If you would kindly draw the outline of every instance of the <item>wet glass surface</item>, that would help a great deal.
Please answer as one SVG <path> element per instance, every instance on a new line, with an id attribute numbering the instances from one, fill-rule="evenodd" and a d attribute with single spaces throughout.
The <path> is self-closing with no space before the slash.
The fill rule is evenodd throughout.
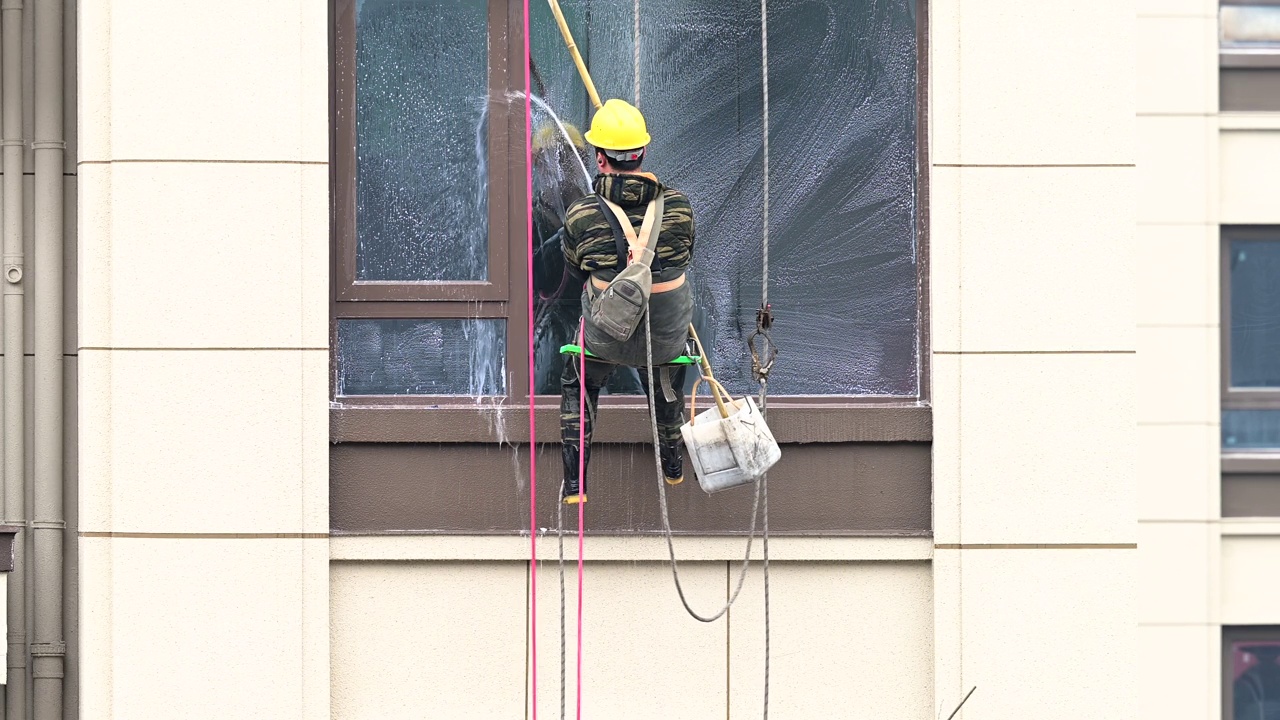
<path id="1" fill-rule="evenodd" d="M 473 281 L 486 279 L 488 246 L 485 99 L 487 95 L 487 2 L 483 0 L 362 0 L 358 3 L 356 39 L 357 207 L 357 279 L 364 281 Z"/>
<path id="2" fill-rule="evenodd" d="M 393 319 L 343 319 L 338 321 L 338 349 L 337 395 L 500 395 L 506 392 L 505 379 L 506 321 L 497 319 L 443 319 L 421 320 Z"/>
<path id="3" fill-rule="evenodd" d="M 1224 451 L 1241 450 L 1280 449 L 1280 410 L 1223 410 L 1222 415 L 1222 444 Z"/>
<path id="4" fill-rule="evenodd" d="M 770 382 L 771 393 L 916 396 L 919 386 L 916 258 L 915 101 L 915 5 L 907 0 L 776 0 L 769 2 L 770 148 L 770 299 L 778 322 L 772 334 L 781 352 Z M 696 292 L 696 323 L 721 379 L 738 393 L 754 389 L 746 343 L 760 302 L 763 184 L 763 97 L 759 4 L 696 0 L 646 0 L 641 5 L 638 73 L 635 61 L 635 4 L 624 0 L 566 0 L 562 3 L 602 97 L 637 98 L 654 138 L 646 168 L 691 197 L 698 227 L 691 278 Z M 589 117 L 582 87 L 548 11 L 533 16 L 533 56 L 547 103 L 566 121 L 585 128 Z M 554 263 L 542 268 L 538 282 L 546 319 L 538 334 L 538 391 L 558 392 L 558 346 L 577 321 L 577 287 L 560 287 Z M 572 172 L 538 173 L 535 165 L 535 195 L 558 195 L 548 184 L 581 185 Z M 545 201 L 534 211 L 541 240 L 554 232 L 557 204 Z"/>

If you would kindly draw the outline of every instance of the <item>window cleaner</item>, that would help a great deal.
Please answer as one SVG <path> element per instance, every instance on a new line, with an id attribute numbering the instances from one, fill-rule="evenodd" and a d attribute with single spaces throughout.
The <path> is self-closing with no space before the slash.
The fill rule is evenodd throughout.
<path id="1" fill-rule="evenodd" d="M 566 262 L 586 284 L 577 346 L 565 345 L 561 351 L 577 354 L 576 363 L 567 363 L 562 383 L 562 445 L 565 455 L 564 503 L 578 505 L 578 715 L 581 719 L 582 679 L 583 554 L 586 461 L 589 450 L 588 431 L 594 415 L 600 384 L 591 394 L 589 358 L 626 360 L 636 337 L 637 304 L 644 329 L 644 388 L 648 398 L 662 520 L 676 590 L 687 613 L 701 622 L 712 622 L 724 616 L 740 594 L 750 560 L 757 519 L 762 517 L 764 601 L 764 719 L 768 719 L 770 667 L 770 617 L 767 471 L 781 456 L 766 423 L 768 377 L 777 354 L 770 335 L 773 319 L 768 299 L 769 191 L 767 0 L 761 0 L 764 135 L 763 152 L 762 299 L 755 330 L 748 339 L 753 374 L 760 386 L 758 407 L 749 397 L 735 403 L 714 378 L 694 327 L 688 323 L 684 355 L 673 349 L 673 336 L 654 336 L 653 320 L 659 316 L 654 301 L 666 292 L 689 291 L 684 276 L 693 244 L 693 211 L 688 211 L 687 246 L 683 255 L 668 248 L 681 272 L 674 278 L 659 277 L 663 267 L 650 265 L 663 257 L 661 239 L 666 228 L 667 189 L 640 168 L 650 138 L 641 112 L 621 99 L 602 104 L 556 0 L 547 0 L 597 112 L 585 139 L 598 150 L 596 157 L 603 179 L 597 177 L 595 202 L 586 197 L 571 206 L 562 240 Z M 689 605 L 680 581 L 666 501 L 666 487 L 684 480 L 679 444 L 669 442 L 670 410 L 683 414 L 683 401 L 670 382 L 678 371 L 683 389 L 683 373 L 690 363 L 699 365 L 700 381 L 708 381 L 717 407 L 704 413 L 706 425 L 697 417 L 683 427 L 684 437 L 694 455 L 700 483 L 709 492 L 754 481 L 755 492 L 745 556 L 736 586 L 726 603 L 714 615 L 702 616 Z M 648 178 L 658 187 L 648 195 L 623 194 L 632 204 L 631 213 L 606 197 L 610 174 Z M 593 276 L 598 270 L 611 270 L 614 282 L 632 261 L 655 274 L 626 288 L 615 288 L 610 281 Z M 564 672 L 565 621 L 562 514 L 557 511 L 557 534 L 560 540 L 561 590 L 561 717 L 566 695 Z M 577 242 L 570 248 L 575 211 L 597 238 L 594 247 Z M 596 216 L 585 211 L 592 204 L 613 235 L 616 251 L 610 260 Z M 531 610 L 534 718 L 537 714 L 536 612 Z M 662 379 L 665 422 L 654 388 L 656 366 Z M 674 445 L 680 472 L 676 478 L 664 446 Z M 564 420 L 576 410 L 577 438 L 571 438 Z M 639 82 L 639 4 L 637 0 L 637 86 Z M 532 477 L 530 486 L 531 522 L 536 516 Z M 597 319 L 596 340 L 588 330 L 588 318 Z M 733 419 L 739 422 L 716 426 L 716 433 L 707 434 L 710 425 Z M 536 540 L 531 567 L 536 584 Z M 570 475 L 571 459 L 577 460 L 577 475 Z M 734 472 L 713 477 L 714 473 L 728 469 Z M 688 198 L 676 193 L 687 208 Z M 526 39 L 528 4 L 525 0 Z M 575 410 L 568 398 L 578 400 Z M 702 433 L 689 432 L 701 425 Z"/>

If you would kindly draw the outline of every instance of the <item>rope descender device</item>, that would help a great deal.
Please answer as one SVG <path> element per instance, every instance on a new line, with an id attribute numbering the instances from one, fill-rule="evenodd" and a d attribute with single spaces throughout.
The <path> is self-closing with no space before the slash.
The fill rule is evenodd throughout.
<path id="1" fill-rule="evenodd" d="M 748 336 L 747 343 L 752 361 L 752 373 L 757 382 L 762 383 L 766 381 L 779 352 L 770 335 L 774 320 L 770 304 L 764 304 L 756 312 L 756 329 Z"/>

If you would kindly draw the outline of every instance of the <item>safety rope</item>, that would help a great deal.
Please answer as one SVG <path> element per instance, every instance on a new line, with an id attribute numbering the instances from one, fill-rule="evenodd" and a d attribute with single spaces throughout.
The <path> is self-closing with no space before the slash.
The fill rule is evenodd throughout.
<path id="1" fill-rule="evenodd" d="M 585 352 L 580 352 L 578 373 L 579 397 L 578 491 L 580 496 L 578 506 L 578 577 L 577 654 L 577 719 L 581 719 L 583 637 L 582 632 L 584 572 L 584 520 L 585 476 L 585 421 L 589 411 L 592 425 L 595 421 L 595 410 L 586 406 Z M 557 502 L 557 538 L 560 602 L 560 718 L 565 720 L 567 691 L 566 674 L 566 637 L 567 633 L 565 583 L 563 517 L 563 502 Z M 579 347 L 585 347 L 585 319 L 581 319 L 579 331 Z M 562 479 L 559 492 L 562 499 L 564 494 L 564 480 Z"/>
<path id="2" fill-rule="evenodd" d="M 528 312 L 528 415 L 530 437 L 529 442 L 529 522 L 530 545 L 529 598 L 530 685 L 531 719 L 538 720 L 537 638 L 537 577 L 538 573 L 537 552 L 537 473 L 536 460 L 537 448 L 535 398 L 536 389 L 535 354 L 534 264 L 535 254 L 532 210 L 533 196 L 533 176 L 530 21 L 530 0 L 523 0 L 524 80 L 526 195 L 529 205 L 526 215 L 526 230 L 528 250 L 527 262 Z"/>
<path id="3" fill-rule="evenodd" d="M 761 484 L 757 482 L 752 508 L 751 521 L 744 557 L 734 591 L 721 608 L 712 615 L 700 614 L 692 608 L 686 597 L 679 574 L 678 563 L 674 549 L 673 535 L 670 523 L 664 475 L 662 471 L 656 413 L 653 366 L 651 328 L 649 313 L 645 312 L 646 351 L 646 371 L 650 390 L 648 396 L 656 474 L 658 478 L 660 511 L 673 579 L 680 601 L 689 615 L 700 622 L 708 623 L 716 621 L 728 611 L 741 592 L 750 564 L 751 552 L 761 500 Z M 695 335 L 699 354 L 705 358 L 705 350 Z"/>
<path id="4" fill-rule="evenodd" d="M 777 353 L 769 332 L 773 323 L 768 296 L 769 270 L 769 204 L 770 200 L 769 145 L 769 84 L 767 0 L 761 0 L 762 76 L 762 180 L 763 184 L 762 213 L 762 296 L 761 307 L 757 314 L 756 336 L 764 338 L 767 348 L 764 363 L 752 344 L 753 373 L 760 386 L 759 403 L 762 420 L 767 424 L 767 392 L 768 376 Z M 770 615 L 768 497 L 767 491 L 768 473 L 767 469 L 759 480 L 763 505 L 762 548 L 762 567 L 764 598 L 764 661 L 763 718 L 768 720 L 770 675 Z"/>
<path id="5" fill-rule="evenodd" d="M 773 315 L 769 309 L 769 5 L 768 0 L 760 0 L 760 93 L 764 98 L 760 127 L 760 149 L 762 153 L 764 190 L 762 228 L 760 243 L 760 310 L 755 313 L 755 337 L 763 337 L 768 347 L 763 365 L 755 351 L 754 343 L 750 343 L 753 362 L 751 370 L 760 386 L 760 417 L 767 425 L 769 420 L 769 373 L 778 354 L 768 331 L 773 327 Z M 769 471 L 765 470 L 760 477 L 760 495 L 764 504 L 764 522 L 760 532 L 760 544 L 763 553 L 762 566 L 764 580 L 764 720 L 769 720 Z"/>

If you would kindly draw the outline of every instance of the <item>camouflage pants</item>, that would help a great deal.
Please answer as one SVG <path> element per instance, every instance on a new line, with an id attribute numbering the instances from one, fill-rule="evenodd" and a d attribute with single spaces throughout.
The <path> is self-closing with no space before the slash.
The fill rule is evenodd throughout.
<path id="1" fill-rule="evenodd" d="M 579 490 L 579 410 L 580 398 L 579 359 L 575 356 L 566 359 L 561 379 L 561 424 L 565 495 L 577 494 Z M 674 400 L 668 401 L 660 384 L 654 397 L 660 448 L 665 461 L 667 456 L 673 454 L 678 457 L 682 450 L 680 427 L 684 424 L 684 385 L 687 366 L 680 365 L 662 369 L 654 367 L 654 380 L 658 381 L 660 372 L 669 371 Z M 583 486 L 580 490 L 585 493 L 586 468 L 589 461 L 593 427 L 600 390 L 620 365 L 591 359 L 585 361 L 585 384 L 587 392 L 583 463 Z M 638 374 L 645 394 L 651 393 L 646 370 L 641 368 Z"/>

